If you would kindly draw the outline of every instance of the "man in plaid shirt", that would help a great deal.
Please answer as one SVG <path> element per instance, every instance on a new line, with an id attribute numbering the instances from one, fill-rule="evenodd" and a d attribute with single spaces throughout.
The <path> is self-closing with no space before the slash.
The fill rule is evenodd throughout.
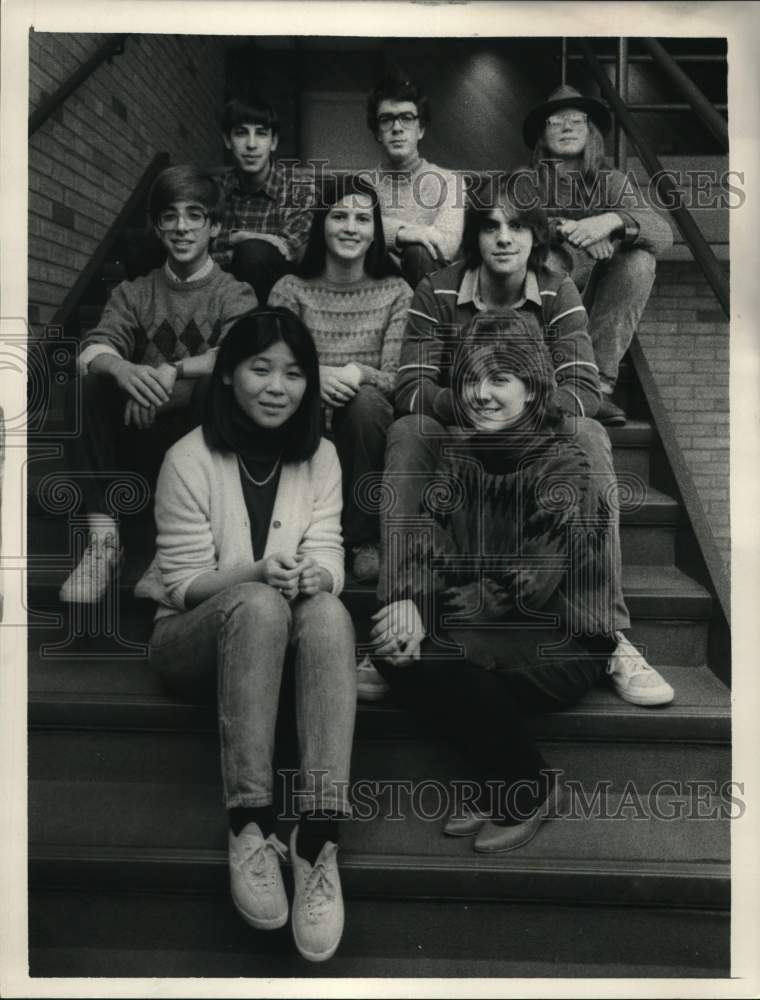
<path id="1" fill-rule="evenodd" d="M 225 145 L 231 151 L 235 164 L 222 179 L 226 205 L 221 231 L 214 241 L 212 256 L 224 269 L 253 286 L 259 303 L 266 303 L 269 292 L 278 279 L 295 268 L 306 242 L 311 222 L 314 199 L 313 179 L 299 177 L 272 156 L 278 145 L 279 123 L 276 111 L 259 100 L 250 105 L 233 99 L 223 109 L 222 126 Z"/>

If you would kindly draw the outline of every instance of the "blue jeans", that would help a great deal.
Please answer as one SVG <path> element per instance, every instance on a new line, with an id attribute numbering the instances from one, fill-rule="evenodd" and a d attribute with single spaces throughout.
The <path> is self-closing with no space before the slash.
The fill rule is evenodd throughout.
<path id="1" fill-rule="evenodd" d="M 341 464 L 343 483 L 343 509 L 342 520 L 344 537 L 347 548 L 367 542 L 376 542 L 380 537 L 377 511 L 364 499 L 368 491 L 368 481 L 361 478 L 372 474 L 379 475 L 383 469 L 387 431 L 393 420 L 393 409 L 390 400 L 373 385 L 363 385 L 347 405 L 334 408 L 332 418 L 332 434 Z"/>
<path id="2" fill-rule="evenodd" d="M 629 347 L 647 303 L 654 283 L 656 266 L 654 256 L 648 251 L 632 247 L 620 246 L 608 260 L 595 261 L 584 252 L 564 243 L 561 250 L 569 252 L 573 265 L 572 278 L 581 292 L 589 317 L 589 332 L 602 381 L 614 385 L 617 379 L 619 363 Z"/>
<path id="3" fill-rule="evenodd" d="M 156 621 L 150 644 L 149 661 L 170 690 L 182 697 L 204 696 L 216 684 L 225 807 L 258 807 L 272 804 L 275 730 L 285 657 L 292 656 L 295 675 L 296 722 L 301 758 L 299 811 L 334 810 L 348 814 L 348 785 L 356 703 L 355 638 L 351 618 L 339 598 L 324 592 L 288 603 L 275 589 L 261 582 L 237 584 L 211 597 L 192 610 Z"/>
<path id="4" fill-rule="evenodd" d="M 384 605 L 393 591 L 392 566 L 387 558 L 388 543 L 385 520 L 390 513 L 395 518 L 413 518 L 423 507 L 422 500 L 424 492 L 440 467 L 444 447 L 455 442 L 460 432 L 457 428 L 446 428 L 430 417 L 422 415 L 410 415 L 396 420 L 388 430 L 385 464 L 384 491 L 392 502 L 384 503 L 380 516 L 381 526 L 381 560 L 377 599 Z M 611 444 L 605 430 L 596 420 L 576 417 L 575 439 L 587 454 L 595 474 L 615 482 Z M 630 620 L 622 589 L 622 560 L 619 530 L 619 514 L 614 507 L 609 527 L 613 561 L 611 586 L 614 592 L 615 614 L 615 629 L 622 630 L 630 627 Z"/>

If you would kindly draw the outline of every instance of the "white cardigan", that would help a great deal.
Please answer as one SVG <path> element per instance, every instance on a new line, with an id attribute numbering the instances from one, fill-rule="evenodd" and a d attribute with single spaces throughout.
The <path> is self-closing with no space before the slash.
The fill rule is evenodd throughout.
<path id="1" fill-rule="evenodd" d="M 185 594 L 192 581 L 205 572 L 250 567 L 254 564 L 249 518 L 243 495 L 237 455 L 209 450 L 199 426 L 170 448 L 163 461 L 156 490 L 155 517 L 158 531 L 156 556 L 134 591 L 138 597 L 150 597 L 159 604 L 156 619 L 186 610 Z M 308 554 L 333 577 L 332 593 L 339 594 L 344 584 L 344 558 L 340 521 L 342 504 L 341 469 L 334 445 L 323 438 L 310 461 L 285 463 L 282 467 L 264 554 Z"/>

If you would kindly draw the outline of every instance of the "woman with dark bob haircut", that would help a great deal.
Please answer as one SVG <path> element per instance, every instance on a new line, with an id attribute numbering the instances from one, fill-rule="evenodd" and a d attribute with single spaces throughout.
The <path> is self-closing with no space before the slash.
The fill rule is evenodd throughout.
<path id="1" fill-rule="evenodd" d="M 328 176 L 317 199 L 305 255 L 296 275 L 285 276 L 274 286 L 268 302 L 289 308 L 300 317 L 312 333 L 319 353 L 321 397 L 331 422 L 331 430 L 342 466 L 344 491 L 343 528 L 346 546 L 352 550 L 352 568 L 355 579 L 369 581 L 377 578 L 379 527 L 377 515 L 360 502 L 363 481 L 382 472 L 387 430 L 393 419 L 392 395 L 396 380 L 403 329 L 413 294 L 386 253 L 381 214 L 375 189 L 362 175 Z"/>
<path id="2" fill-rule="evenodd" d="M 555 382 L 550 352 L 519 310 L 510 310 L 476 318 L 466 332 L 457 353 L 452 384 L 456 423 L 427 490 L 419 528 L 389 547 L 389 600 L 374 617 L 374 661 L 400 701 L 457 746 L 471 766 L 466 799 L 459 798 L 443 832 L 452 836 L 474 836 L 474 850 L 487 854 L 518 849 L 537 833 L 542 820 L 557 811 L 563 795 L 557 772 L 550 772 L 526 724 L 528 716 L 565 707 L 580 699 L 602 676 L 615 645 L 612 533 L 614 479 L 598 475 L 572 431 L 572 422 L 553 401 Z"/>
<path id="3" fill-rule="evenodd" d="M 170 449 L 160 472 L 156 494 L 157 554 L 143 587 L 159 604 L 150 645 L 150 663 L 172 690 L 187 698 L 217 692 L 224 798 L 229 820 L 228 848 L 232 899 L 243 919 L 258 929 L 281 927 L 288 919 L 288 905 L 279 865 L 288 850 L 276 836 L 273 806 L 273 750 L 281 683 L 286 662 L 292 668 L 301 769 L 298 803 L 300 819 L 289 840 L 295 887 L 291 922 L 296 946 L 304 957 L 317 961 L 329 958 L 338 946 L 345 920 L 337 862 L 338 818 L 348 816 L 347 790 L 355 711 L 354 632 L 351 619 L 338 597 L 344 578 L 340 523 L 342 475 L 334 446 L 319 436 L 319 365 L 313 340 L 303 323 L 285 308 L 258 308 L 233 326 L 222 343 L 212 375 L 204 422 Z"/>

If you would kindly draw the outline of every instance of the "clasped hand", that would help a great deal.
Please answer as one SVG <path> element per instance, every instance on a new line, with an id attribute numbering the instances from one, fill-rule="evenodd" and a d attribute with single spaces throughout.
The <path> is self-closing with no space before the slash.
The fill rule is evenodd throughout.
<path id="1" fill-rule="evenodd" d="M 420 646 L 426 635 L 425 627 L 416 604 L 411 600 L 402 600 L 387 605 L 371 617 L 374 624 L 370 632 L 370 638 L 374 644 L 373 655 L 383 659 L 394 665 L 401 666 L 420 658 Z"/>
<path id="2" fill-rule="evenodd" d="M 288 601 L 294 599 L 299 593 L 305 596 L 312 596 L 320 590 L 321 578 L 321 569 L 312 557 L 300 555 L 291 556 L 280 553 L 276 553 L 264 558 L 262 568 L 262 581 L 277 589 Z"/>
<path id="3" fill-rule="evenodd" d="M 557 228 L 557 232 L 568 242 L 575 247 L 586 250 L 594 259 L 600 259 L 598 253 L 593 252 L 592 248 L 598 244 L 608 244 L 610 248 L 614 249 L 610 239 L 611 235 L 622 225 L 622 221 L 616 213 L 605 213 L 600 215 L 576 220 L 564 220 Z M 602 257 L 610 256 L 610 253 L 603 252 Z"/>
<path id="4" fill-rule="evenodd" d="M 361 382 L 361 372 L 357 365 L 352 362 L 343 366 L 320 366 L 320 392 L 322 401 L 329 406 L 342 406 L 349 402 L 358 392 Z"/>
<path id="5" fill-rule="evenodd" d="M 133 425 L 139 429 L 144 430 L 152 426 L 157 414 L 171 399 L 177 376 L 177 371 L 172 365 L 163 364 L 156 368 L 148 365 L 140 365 L 124 360 L 113 370 L 113 376 L 117 384 L 128 396 L 124 413 L 124 422 L 126 426 Z"/>
<path id="6" fill-rule="evenodd" d="M 399 229 L 396 238 L 396 243 L 399 247 L 406 244 L 418 244 L 424 247 L 434 260 L 443 264 L 447 263 L 447 257 L 443 240 L 441 236 L 432 226 L 416 225 L 405 225 Z"/>

